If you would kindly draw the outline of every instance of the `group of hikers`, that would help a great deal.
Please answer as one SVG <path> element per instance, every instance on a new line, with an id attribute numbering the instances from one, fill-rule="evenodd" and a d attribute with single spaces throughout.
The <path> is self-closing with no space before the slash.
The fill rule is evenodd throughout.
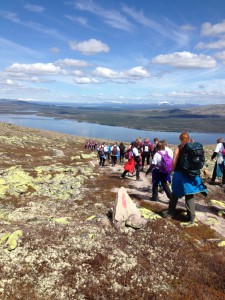
<path id="1" fill-rule="evenodd" d="M 105 162 L 107 159 L 110 163 L 111 161 L 111 165 L 114 166 L 116 165 L 118 158 L 122 163 L 124 160 L 125 150 L 126 148 L 123 142 L 122 142 L 118 145 L 119 144 L 115 143 L 112 145 L 108 144 L 107 146 L 104 141 L 97 149 L 99 158 L 99 163 L 100 167 L 104 167 L 105 166 Z"/>
<path id="2" fill-rule="evenodd" d="M 127 175 L 135 173 L 137 181 L 141 181 L 140 175 L 140 171 L 144 171 L 145 161 L 148 167 L 145 173 L 146 177 L 150 173 L 152 173 L 152 195 L 150 198 L 151 201 L 158 201 L 158 190 L 159 186 L 163 189 L 169 200 L 169 205 L 167 210 L 163 211 L 163 217 L 172 218 L 175 216 L 177 203 L 179 198 L 185 197 L 185 205 L 187 212 L 188 223 L 193 224 L 195 221 L 195 211 L 194 194 L 201 193 L 206 197 L 208 193 L 207 188 L 202 181 L 200 175 L 205 163 L 205 155 L 203 147 L 200 143 L 193 141 L 185 131 L 179 135 L 180 144 L 173 151 L 169 148 L 166 140 L 159 141 L 156 137 L 151 144 L 148 137 L 143 140 L 140 137 L 131 142 L 127 150 L 122 142 L 118 146 L 116 142 L 111 146 L 104 143 L 97 148 L 99 159 L 99 165 L 104 167 L 107 157 L 113 167 L 119 157 L 121 163 L 126 157 L 127 161 L 124 166 L 124 170 L 120 177 L 123 180 Z M 224 165 L 225 157 L 225 141 L 221 138 L 217 140 L 217 144 L 212 155 L 211 160 L 217 158 L 211 180 L 210 184 L 216 184 L 216 178 L 222 176 L 222 186 L 225 187 L 225 169 Z"/>

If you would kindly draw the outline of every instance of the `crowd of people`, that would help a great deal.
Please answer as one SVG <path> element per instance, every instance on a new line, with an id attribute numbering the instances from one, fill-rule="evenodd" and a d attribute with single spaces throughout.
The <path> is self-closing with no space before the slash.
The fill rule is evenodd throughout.
<path id="1" fill-rule="evenodd" d="M 118 162 L 123 163 L 125 159 L 124 170 L 120 177 L 122 179 L 131 174 L 135 175 L 137 181 L 141 181 L 140 172 L 145 172 L 146 177 L 150 173 L 152 173 L 152 195 L 150 198 L 151 201 L 158 201 L 159 185 L 165 193 L 169 201 L 168 209 L 163 212 L 163 217 L 173 218 L 175 216 L 178 199 L 184 197 L 188 220 L 191 224 L 195 222 L 195 208 L 194 195 L 200 193 L 207 197 L 208 191 L 200 176 L 200 173 L 204 166 L 205 159 L 203 146 L 189 137 L 188 133 L 184 132 L 179 135 L 180 143 L 174 150 L 170 149 L 166 140 L 159 141 L 156 137 L 151 143 L 147 136 L 143 141 L 140 136 L 126 148 L 123 142 L 110 144 L 106 145 L 105 143 L 98 145 L 93 141 L 89 141 L 85 144 L 85 148 L 93 150 L 97 149 L 100 167 L 104 167 L 106 159 L 114 167 Z M 224 165 L 225 157 L 225 143 L 223 139 L 219 138 L 210 160 L 216 160 L 210 184 L 216 184 L 216 178 L 222 177 L 222 185 L 225 189 L 225 169 Z M 191 156 L 188 151 L 192 151 Z"/>

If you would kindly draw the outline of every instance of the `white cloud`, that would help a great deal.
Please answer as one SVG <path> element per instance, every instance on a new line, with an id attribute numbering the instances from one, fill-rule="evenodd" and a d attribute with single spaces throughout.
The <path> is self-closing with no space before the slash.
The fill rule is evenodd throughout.
<path id="1" fill-rule="evenodd" d="M 201 31 L 202 35 L 207 36 L 217 36 L 223 34 L 225 34 L 225 19 L 223 22 L 212 25 L 211 23 L 207 22 L 203 23 Z"/>
<path id="2" fill-rule="evenodd" d="M 94 83 L 98 83 L 98 80 L 97 80 L 93 78 L 86 77 L 82 77 L 80 78 L 74 78 L 74 82 L 78 84 L 87 84 Z"/>
<path id="3" fill-rule="evenodd" d="M 185 52 L 176 52 L 164 55 L 159 55 L 155 57 L 152 61 L 154 63 L 167 65 L 178 68 L 190 68 L 188 69 L 195 68 L 212 68 L 216 66 L 216 60 L 210 56 L 207 56 L 202 54 L 198 55 L 189 52 L 183 51 Z"/>
<path id="4" fill-rule="evenodd" d="M 93 72 L 94 75 L 108 79 L 121 79 L 136 78 L 134 79 L 141 78 L 145 78 L 150 76 L 150 73 L 140 66 L 137 66 L 126 71 L 122 72 L 115 71 L 111 69 L 102 67 L 97 67 Z"/>
<path id="5" fill-rule="evenodd" d="M 215 55 L 216 58 L 220 59 L 225 61 L 225 51 L 221 52 L 220 52 Z"/>
<path id="6" fill-rule="evenodd" d="M 89 64 L 85 61 L 83 60 L 78 60 L 66 58 L 65 59 L 61 59 L 57 60 L 54 64 L 59 66 L 66 67 L 87 67 L 88 65 Z"/>
<path id="7" fill-rule="evenodd" d="M 84 54 L 86 55 L 90 55 L 102 52 L 109 52 L 109 48 L 107 44 L 105 44 L 98 40 L 94 39 L 89 39 L 89 40 L 81 42 L 71 41 L 69 43 L 70 48 L 73 50 L 79 51 Z"/>
<path id="8" fill-rule="evenodd" d="M 137 67 L 132 68 L 129 70 L 125 72 L 125 75 L 132 77 L 141 77 L 139 78 L 149 77 L 150 75 L 151 74 L 147 71 L 141 66 L 137 66 Z"/>
<path id="9" fill-rule="evenodd" d="M 24 8 L 32 12 L 36 12 L 39 13 L 44 11 L 44 7 L 37 5 L 35 5 L 27 3 L 27 4 L 24 5 Z"/>
<path id="10" fill-rule="evenodd" d="M 6 82 L 8 85 L 12 85 L 13 83 L 14 82 L 10 79 L 7 79 Z"/>
<path id="11" fill-rule="evenodd" d="M 121 77 L 120 73 L 111 69 L 102 67 L 97 67 L 93 72 L 94 75 L 105 78 L 114 79 Z"/>
<path id="12" fill-rule="evenodd" d="M 56 66 L 52 63 L 46 63 L 48 64 L 41 63 L 27 64 L 23 64 L 15 63 L 13 64 L 7 68 L 6 67 L 6 72 L 13 73 L 32 74 L 48 75 L 49 74 L 57 74 L 61 73 L 61 71 L 60 67 Z"/>
<path id="13" fill-rule="evenodd" d="M 73 72 L 72 70 L 72 75 L 79 77 L 80 77 L 84 76 L 84 72 L 83 72 L 79 70 L 74 70 Z"/>
<path id="14" fill-rule="evenodd" d="M 224 40 L 222 39 L 219 40 L 214 42 L 207 43 L 199 42 L 196 46 L 197 48 L 202 49 L 218 49 L 225 48 L 225 38 Z"/>

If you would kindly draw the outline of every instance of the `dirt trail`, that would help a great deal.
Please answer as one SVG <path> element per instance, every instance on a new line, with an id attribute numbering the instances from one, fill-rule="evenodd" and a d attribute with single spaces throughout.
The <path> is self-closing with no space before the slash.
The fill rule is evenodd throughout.
<path id="1" fill-rule="evenodd" d="M 140 177 L 141 181 L 136 181 L 135 175 L 127 176 L 123 179 L 120 178 L 120 176 L 124 170 L 123 167 L 125 163 L 118 163 L 114 166 L 112 166 L 106 161 L 106 166 L 100 169 L 107 174 L 113 174 L 114 176 L 118 176 L 118 180 L 121 182 L 121 186 L 125 186 L 129 195 L 135 203 L 139 206 L 141 202 L 150 203 L 153 207 L 156 206 L 162 210 L 167 209 L 168 207 L 169 200 L 164 192 L 158 194 L 159 202 L 150 201 L 150 197 L 152 196 L 151 190 L 152 184 L 152 177 L 150 173 L 147 177 L 144 172 L 140 172 Z M 198 221 L 203 223 L 209 226 L 209 227 L 225 237 L 225 222 L 224 215 L 219 217 L 218 212 L 220 211 L 224 211 L 224 209 L 213 206 L 210 204 L 210 200 L 216 199 L 214 195 L 218 194 L 218 190 L 222 190 L 220 186 L 213 186 L 207 185 L 209 192 L 208 198 L 205 198 L 200 195 L 199 194 L 195 196 L 196 210 L 196 216 Z M 178 200 L 177 209 L 185 214 L 186 211 L 184 198 Z M 117 193 L 118 188 L 114 188 L 113 192 Z M 221 200 L 220 198 L 216 200 Z M 147 170 L 147 167 L 144 168 Z"/>

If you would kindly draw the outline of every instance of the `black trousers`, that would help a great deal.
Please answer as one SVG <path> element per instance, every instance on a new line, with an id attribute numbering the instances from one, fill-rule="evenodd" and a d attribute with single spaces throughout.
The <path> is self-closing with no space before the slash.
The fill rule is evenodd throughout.
<path id="1" fill-rule="evenodd" d="M 158 189 L 159 181 L 155 183 L 154 182 L 152 189 L 152 199 L 156 201 L 157 201 L 158 195 Z M 166 194 L 169 199 L 170 199 L 172 193 L 167 183 L 168 182 L 161 182 L 162 187 Z"/>
<path id="2" fill-rule="evenodd" d="M 111 161 L 113 166 L 116 164 L 117 160 L 117 156 L 115 155 L 116 156 L 112 155 L 111 156 Z"/>
<path id="3" fill-rule="evenodd" d="M 136 163 L 135 167 L 136 171 L 136 180 L 140 179 L 140 163 Z"/>
<path id="4" fill-rule="evenodd" d="M 101 157 L 100 158 L 99 165 L 102 166 L 104 166 L 105 162 L 105 158 Z"/>
<path id="5" fill-rule="evenodd" d="M 187 216 L 190 222 L 195 220 L 195 208 L 194 195 L 192 194 L 188 195 L 185 195 L 185 205 L 187 212 Z M 169 207 L 169 214 L 174 215 L 175 213 L 176 206 L 178 201 L 178 197 L 173 193 L 172 193 L 170 198 Z"/>
<path id="6" fill-rule="evenodd" d="M 122 151 L 120 151 L 120 161 L 121 163 L 124 159 L 124 154 L 126 154 Z"/>
<path id="7" fill-rule="evenodd" d="M 145 159 L 147 160 L 147 165 L 151 164 L 150 163 L 150 153 L 146 152 L 147 153 L 143 152 L 142 155 L 142 167 L 144 167 Z"/>

